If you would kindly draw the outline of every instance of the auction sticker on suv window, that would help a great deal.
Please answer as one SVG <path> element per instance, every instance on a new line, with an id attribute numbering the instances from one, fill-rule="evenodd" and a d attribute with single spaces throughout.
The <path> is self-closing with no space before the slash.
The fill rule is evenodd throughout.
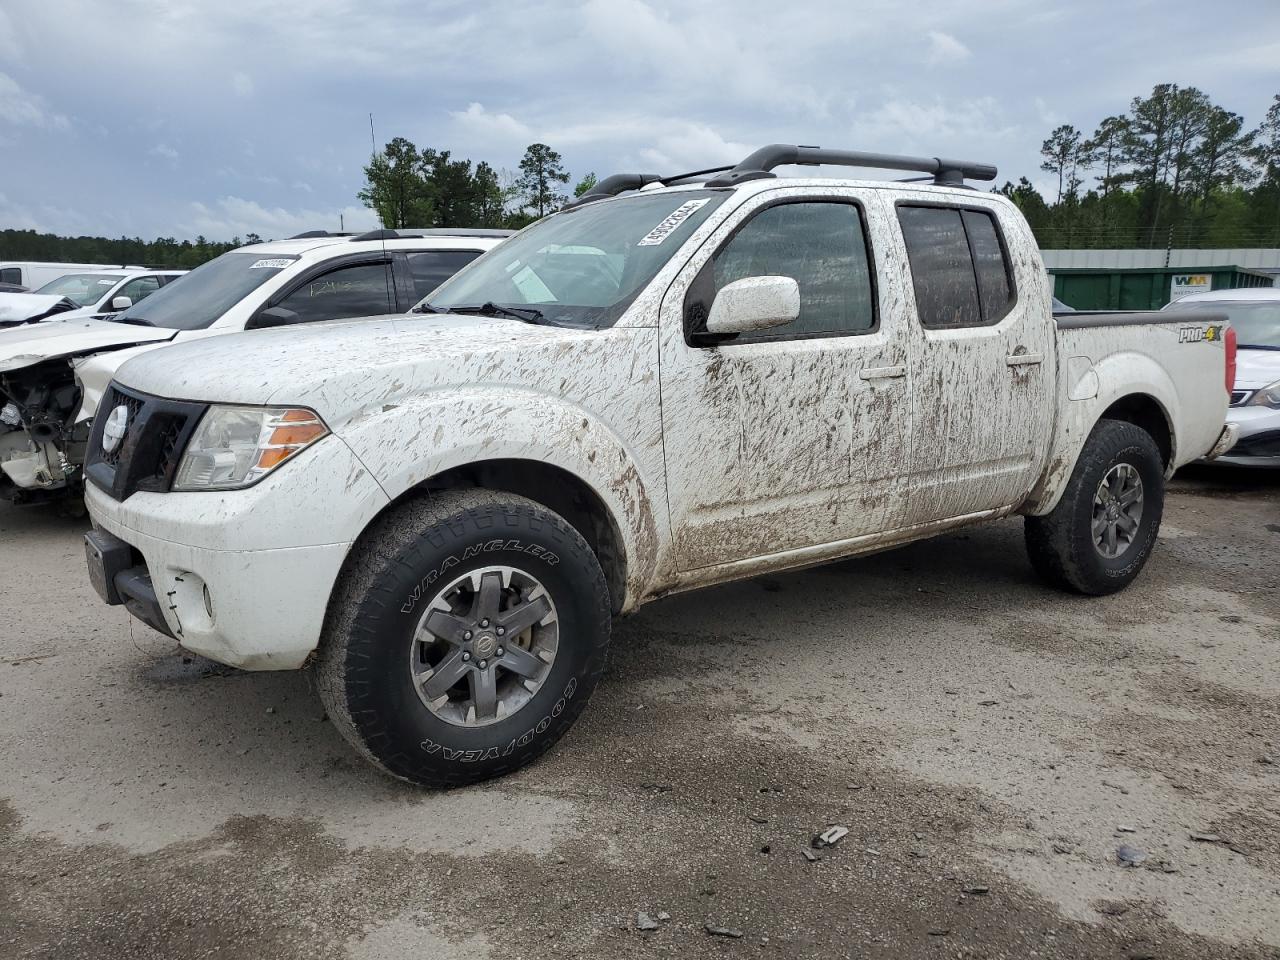
<path id="1" fill-rule="evenodd" d="M 293 263 L 293 260 L 289 258 L 280 258 L 278 259 L 260 259 L 251 264 L 250 269 L 261 269 L 265 268 L 276 269 L 287 267 Z"/>
<path id="2" fill-rule="evenodd" d="M 704 205 L 708 203 L 710 198 L 701 199 L 688 201 L 677 208 L 639 241 L 637 246 L 647 246 L 660 244 L 690 216 Z"/>

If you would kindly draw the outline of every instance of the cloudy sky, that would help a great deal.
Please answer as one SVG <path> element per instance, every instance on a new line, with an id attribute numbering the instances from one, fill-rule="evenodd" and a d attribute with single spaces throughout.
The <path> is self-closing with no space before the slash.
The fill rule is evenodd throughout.
<path id="1" fill-rule="evenodd" d="M 561 152 L 572 174 L 630 169 L 663 172 L 735 161 L 760 144 L 776 141 L 970 158 L 998 163 L 1002 179 L 1026 175 L 1048 184 L 1038 169 L 1040 143 L 1054 125 L 1068 121 L 1088 130 L 1160 81 L 1196 85 L 1256 126 L 1280 84 L 1280 0 L 944 0 L 831 2 L 738 0 L 471 0 L 6 0 L 0 8 L 0 226 L 89 234 L 228 238 L 250 232 L 273 238 L 306 229 L 375 226 L 356 198 L 369 152 L 368 114 L 374 114 L 379 143 L 398 135 L 502 168 L 515 168 L 526 144 L 540 139 Z"/>

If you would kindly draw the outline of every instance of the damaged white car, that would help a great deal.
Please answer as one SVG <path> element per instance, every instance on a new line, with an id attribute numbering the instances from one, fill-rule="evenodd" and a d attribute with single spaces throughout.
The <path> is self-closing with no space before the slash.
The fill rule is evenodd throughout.
<path id="1" fill-rule="evenodd" d="M 251 245 L 226 253 L 108 318 L 51 319 L 0 329 L 0 497 L 18 504 L 59 501 L 79 508 L 85 447 L 98 402 L 117 368 L 131 357 L 167 344 L 252 329 L 405 311 L 467 263 L 500 242 L 511 231 L 442 229 L 409 231 L 375 231 L 357 236 L 316 231 L 287 240 Z M 15 294 L 50 309 L 64 299 Z"/>

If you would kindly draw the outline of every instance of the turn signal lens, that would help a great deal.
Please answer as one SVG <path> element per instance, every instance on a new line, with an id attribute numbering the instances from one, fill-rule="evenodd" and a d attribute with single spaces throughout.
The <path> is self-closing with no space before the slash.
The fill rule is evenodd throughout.
<path id="1" fill-rule="evenodd" d="M 294 446 L 308 443 L 322 436 L 326 431 L 324 425 L 313 419 L 312 423 L 276 427 L 272 432 L 268 442 L 274 446 Z"/>

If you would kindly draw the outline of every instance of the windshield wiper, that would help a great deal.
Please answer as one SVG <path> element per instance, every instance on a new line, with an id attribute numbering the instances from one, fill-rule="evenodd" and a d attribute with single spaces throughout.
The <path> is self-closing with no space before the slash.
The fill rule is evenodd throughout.
<path id="1" fill-rule="evenodd" d="M 480 305 L 449 308 L 452 313 L 470 313 L 489 316 L 507 316 L 528 323 L 554 325 L 541 311 L 533 308 L 521 308 L 504 306 L 491 301 Z"/>
<path id="2" fill-rule="evenodd" d="M 143 318 L 115 315 L 105 318 L 111 322 L 133 325 L 146 326 L 156 326 L 152 322 Z"/>
<path id="3" fill-rule="evenodd" d="M 413 308 L 410 312 L 426 314 L 446 314 L 454 312 L 452 308 L 435 306 L 425 302 Z"/>
<path id="4" fill-rule="evenodd" d="M 1280 351 L 1280 345 L 1250 344 L 1252 343 L 1238 343 L 1238 349 L 1252 349 L 1263 350 Z"/>

